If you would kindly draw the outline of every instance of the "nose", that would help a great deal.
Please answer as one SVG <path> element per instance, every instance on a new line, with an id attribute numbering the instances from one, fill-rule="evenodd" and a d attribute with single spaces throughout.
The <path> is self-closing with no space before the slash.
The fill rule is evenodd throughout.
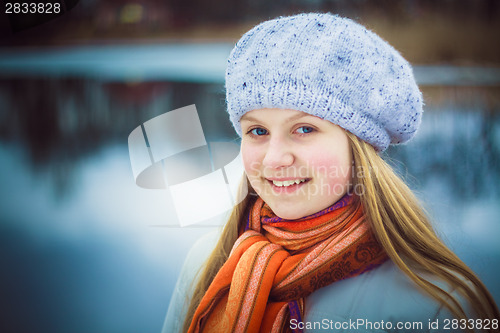
<path id="1" fill-rule="evenodd" d="M 285 138 L 274 136 L 276 137 L 271 137 L 268 143 L 264 158 L 262 162 L 263 165 L 270 168 L 277 169 L 289 166 L 293 164 L 294 160 L 294 156 L 291 149 L 291 145 L 287 143 Z"/>

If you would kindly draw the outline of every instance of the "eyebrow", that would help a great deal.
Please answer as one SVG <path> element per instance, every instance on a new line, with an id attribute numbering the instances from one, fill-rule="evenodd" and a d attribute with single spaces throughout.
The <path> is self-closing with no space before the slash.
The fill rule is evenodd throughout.
<path id="1" fill-rule="evenodd" d="M 315 117 L 311 115 L 306 113 L 302 113 L 302 112 L 300 113 L 295 115 L 287 118 L 284 122 L 286 123 L 295 121 L 301 118 L 310 116 L 313 117 Z M 260 120 L 254 117 L 245 115 L 241 118 L 240 122 L 241 121 L 246 121 L 261 122 Z"/>

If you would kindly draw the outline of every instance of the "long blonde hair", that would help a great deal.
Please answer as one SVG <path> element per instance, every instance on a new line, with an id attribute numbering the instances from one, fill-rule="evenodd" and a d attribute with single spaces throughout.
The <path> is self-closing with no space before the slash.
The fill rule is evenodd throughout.
<path id="1" fill-rule="evenodd" d="M 464 299 L 473 309 L 475 318 L 488 319 L 500 318 L 498 309 L 493 298 L 479 278 L 439 239 L 432 227 L 428 217 L 415 196 L 405 183 L 379 155 L 372 146 L 346 131 L 352 148 L 354 169 L 353 176 L 353 188 L 362 190 L 360 197 L 366 217 L 370 224 L 375 236 L 395 265 L 430 296 L 448 308 L 457 319 L 464 319 L 468 317 L 457 297 L 428 280 L 427 275 L 446 283 L 450 289 Z M 227 259 L 238 234 L 245 222 L 245 216 L 255 194 L 245 177 L 243 181 L 248 183 L 249 195 L 241 203 L 235 206 L 229 219 L 215 248 L 203 267 L 192 295 L 182 331 L 186 332 L 197 307 L 216 274 Z"/>

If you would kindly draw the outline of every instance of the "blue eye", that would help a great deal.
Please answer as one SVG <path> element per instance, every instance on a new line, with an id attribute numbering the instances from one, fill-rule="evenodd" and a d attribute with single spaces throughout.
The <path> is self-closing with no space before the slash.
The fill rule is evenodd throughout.
<path id="1" fill-rule="evenodd" d="M 255 128 L 251 130 L 250 133 L 256 136 L 260 136 L 265 135 L 268 133 L 267 130 L 266 130 L 262 128 Z"/>
<path id="2" fill-rule="evenodd" d="M 314 129 L 312 127 L 306 126 L 302 126 L 297 129 L 297 132 L 300 134 L 304 134 L 311 133 Z"/>

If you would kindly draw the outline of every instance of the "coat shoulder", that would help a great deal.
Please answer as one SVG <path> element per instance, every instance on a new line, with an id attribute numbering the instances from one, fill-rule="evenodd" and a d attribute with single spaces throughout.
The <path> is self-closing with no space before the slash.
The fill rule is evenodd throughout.
<path id="1" fill-rule="evenodd" d="M 220 230 L 212 230 L 198 239 L 192 246 L 187 255 L 180 273 L 171 298 L 164 323 L 162 333 L 173 333 L 182 331 L 182 327 L 187 311 L 187 309 L 195 284 L 198 280 L 199 271 L 215 247 L 220 235 Z"/>
<path id="2" fill-rule="evenodd" d="M 306 299 L 306 309 L 304 322 L 312 328 L 305 332 L 321 331 L 327 328 L 337 332 L 445 332 L 444 327 L 445 323 L 453 319 L 451 313 L 442 305 L 421 289 L 395 265 L 392 261 L 388 260 L 379 267 L 355 277 L 334 283 L 316 291 Z M 439 286 L 451 292 L 443 283 L 432 281 Z"/>

